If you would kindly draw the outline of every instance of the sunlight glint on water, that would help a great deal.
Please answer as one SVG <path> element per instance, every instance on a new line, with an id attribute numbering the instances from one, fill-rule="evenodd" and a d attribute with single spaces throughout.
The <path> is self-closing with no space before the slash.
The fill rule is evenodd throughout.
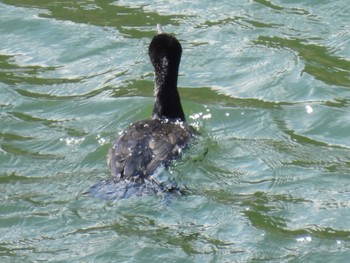
<path id="1" fill-rule="evenodd" d="M 198 2 L 112 1 L 99 2 L 83 1 L 39 1 L 0 0 L 0 170 L 1 212 L 0 262 L 35 262 L 39 261 L 88 262 L 193 262 L 347 262 L 349 255 L 349 223 L 350 125 L 349 112 L 350 90 L 349 9 L 347 1 L 244 1 Z M 153 72 L 147 54 L 147 48 L 159 22 L 164 31 L 174 33 L 184 47 L 179 79 L 180 93 L 187 119 L 202 134 L 197 144 L 169 169 L 168 174 L 187 190 L 188 194 L 167 199 L 155 196 L 109 201 L 88 197 L 85 193 L 93 185 L 109 176 L 106 155 L 113 138 L 132 122 L 150 117 L 153 103 Z"/>

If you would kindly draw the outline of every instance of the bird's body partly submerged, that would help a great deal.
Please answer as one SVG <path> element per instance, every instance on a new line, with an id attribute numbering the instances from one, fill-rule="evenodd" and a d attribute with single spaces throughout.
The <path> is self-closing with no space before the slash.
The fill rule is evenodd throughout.
<path id="1" fill-rule="evenodd" d="M 112 175 L 121 180 L 127 180 L 138 183 L 143 183 L 147 180 L 151 180 L 150 176 L 161 166 L 167 166 L 172 160 L 180 155 L 189 142 L 193 135 L 193 129 L 189 126 L 180 121 L 176 122 L 165 120 L 154 119 L 139 121 L 129 126 L 113 144 L 109 152 L 108 163 Z"/>
<path id="2" fill-rule="evenodd" d="M 161 33 L 153 37 L 148 52 L 155 71 L 155 100 L 152 119 L 148 120 L 142 120 L 132 124 L 126 129 L 122 133 L 111 146 L 108 156 L 108 164 L 112 177 L 92 187 L 91 192 L 97 196 L 116 199 L 129 197 L 135 195 L 141 195 L 153 193 L 157 193 L 174 190 L 166 186 L 154 176 L 158 168 L 168 166 L 172 160 L 180 156 L 182 152 L 188 145 L 194 136 L 195 132 L 193 128 L 185 123 L 185 117 L 177 88 L 178 71 L 181 57 L 182 49 L 180 44 L 175 37 L 164 33 Z"/>

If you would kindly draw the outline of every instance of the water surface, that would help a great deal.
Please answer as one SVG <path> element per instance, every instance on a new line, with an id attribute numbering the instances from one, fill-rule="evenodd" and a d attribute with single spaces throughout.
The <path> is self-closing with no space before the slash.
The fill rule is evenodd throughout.
<path id="1" fill-rule="evenodd" d="M 302 262 L 346 262 L 350 256 L 350 177 L 350 31 L 349 6 L 347 1 L 292 1 L 288 0 L 222 1 L 178 1 L 170 3 L 159 1 L 64 1 L 0 0 L 0 212 L 0 262 Z M 180 40 L 184 49 L 179 78 L 180 92 L 188 121 L 197 127 L 201 134 L 199 142 L 171 167 L 169 173 L 178 183 L 187 187 L 190 194 L 166 200 L 159 196 L 148 196 L 116 201 L 106 201 L 84 195 L 88 188 L 110 175 L 106 163 L 106 155 L 110 144 L 118 133 L 130 123 L 150 116 L 153 102 L 153 72 L 146 52 L 157 23 Z"/>

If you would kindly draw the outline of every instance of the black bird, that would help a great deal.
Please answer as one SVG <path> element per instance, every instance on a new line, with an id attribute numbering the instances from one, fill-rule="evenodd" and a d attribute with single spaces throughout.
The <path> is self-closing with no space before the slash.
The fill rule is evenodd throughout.
<path id="1" fill-rule="evenodd" d="M 155 101 L 153 110 L 152 119 L 139 121 L 130 125 L 113 143 L 108 155 L 108 165 L 112 174 L 111 178 L 102 182 L 94 192 L 102 190 L 104 195 L 114 196 L 114 198 L 123 198 L 135 195 L 140 195 L 152 193 L 156 193 L 173 190 L 166 186 L 154 176 L 158 168 L 165 167 L 169 165 L 172 160 L 180 156 L 182 152 L 188 145 L 195 136 L 195 130 L 190 126 L 185 123 L 185 116 L 182 107 L 177 87 L 178 72 L 182 51 L 181 45 L 177 39 L 171 35 L 159 32 L 152 40 L 149 46 L 148 53 L 155 72 Z"/>

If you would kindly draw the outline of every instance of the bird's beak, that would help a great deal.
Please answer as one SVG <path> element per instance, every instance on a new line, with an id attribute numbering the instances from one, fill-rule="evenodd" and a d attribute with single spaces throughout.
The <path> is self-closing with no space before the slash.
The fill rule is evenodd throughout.
<path id="1" fill-rule="evenodd" d="M 164 33 L 162 29 L 160 24 L 157 24 L 157 30 L 158 34 L 163 34 Z"/>

